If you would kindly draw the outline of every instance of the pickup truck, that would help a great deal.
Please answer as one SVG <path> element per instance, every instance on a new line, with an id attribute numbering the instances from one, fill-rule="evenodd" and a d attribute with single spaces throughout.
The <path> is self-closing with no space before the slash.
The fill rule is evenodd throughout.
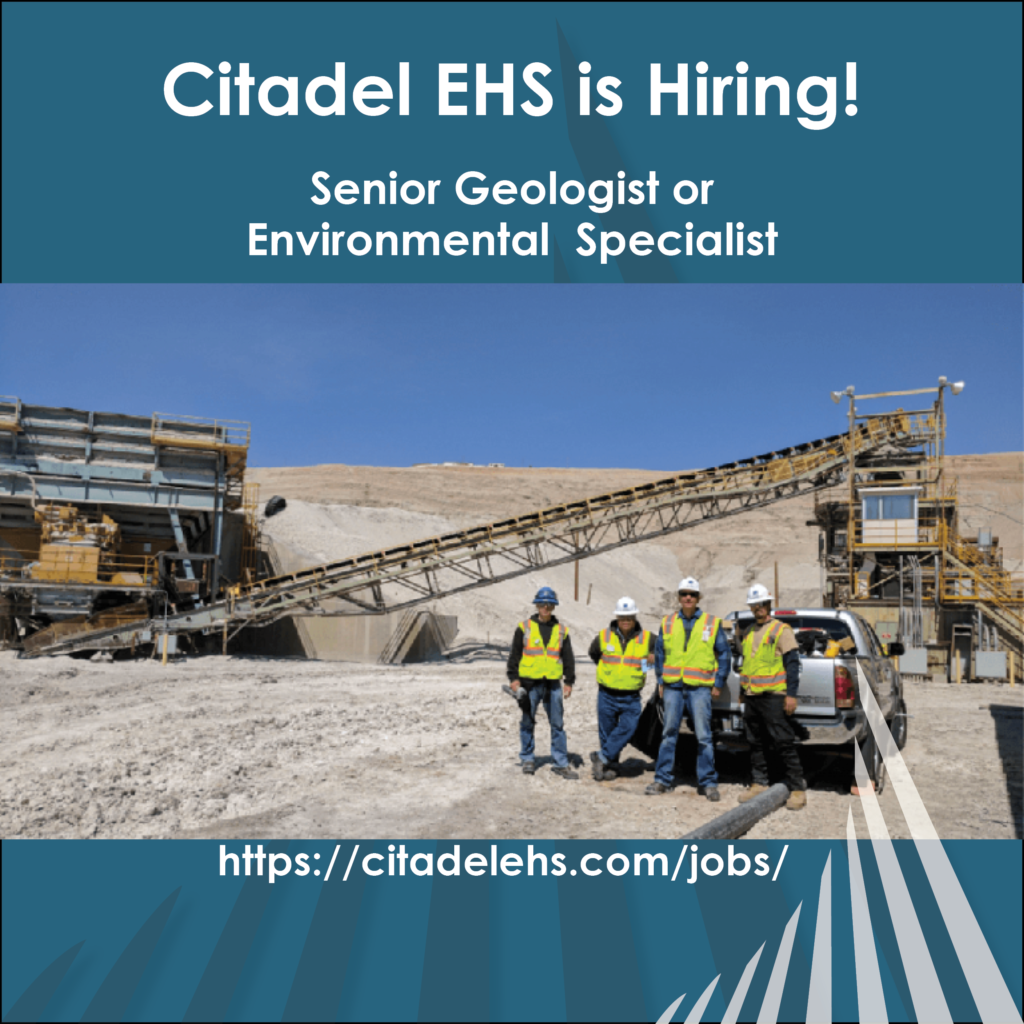
<path id="1" fill-rule="evenodd" d="M 871 734 L 860 699 L 861 687 L 869 685 L 900 750 L 907 739 L 907 717 L 901 678 L 891 658 L 902 653 L 902 644 L 892 643 L 884 650 L 870 625 L 853 611 L 832 609 L 775 610 L 772 616 L 792 626 L 800 647 L 801 674 L 795 725 L 803 747 L 834 749 L 859 743 L 870 775 L 879 791 L 884 783 L 883 761 Z M 744 749 L 742 696 L 737 664 L 740 660 L 740 639 L 754 621 L 751 612 L 733 612 L 723 621 L 734 652 L 733 670 L 712 709 L 712 727 L 717 745 L 733 749 Z"/>

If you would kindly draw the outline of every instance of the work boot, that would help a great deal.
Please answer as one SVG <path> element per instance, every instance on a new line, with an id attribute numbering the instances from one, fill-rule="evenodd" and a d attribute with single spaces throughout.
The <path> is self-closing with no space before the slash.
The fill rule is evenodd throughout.
<path id="1" fill-rule="evenodd" d="M 710 802 L 719 802 L 721 798 L 720 792 L 717 786 L 698 786 L 697 791 L 698 795 L 702 795 Z"/>
<path id="2" fill-rule="evenodd" d="M 536 772 L 536 765 L 534 761 L 524 761 L 522 764 L 522 770 L 523 774 L 533 776 Z"/>
<path id="3" fill-rule="evenodd" d="M 792 790 L 786 802 L 787 809 L 794 810 L 804 809 L 807 802 L 806 791 L 802 790 Z"/>
<path id="4" fill-rule="evenodd" d="M 767 791 L 768 786 L 758 783 L 753 783 L 747 791 L 738 797 L 738 803 L 745 803 L 762 793 Z"/>
<path id="5" fill-rule="evenodd" d="M 578 773 L 573 770 L 570 767 L 567 766 L 563 767 L 554 767 L 552 770 L 553 774 L 567 780 L 577 780 L 579 777 Z"/>
<path id="6" fill-rule="evenodd" d="M 669 787 L 656 780 L 647 786 L 644 791 L 645 795 L 660 795 L 669 791 Z"/>
<path id="7" fill-rule="evenodd" d="M 592 766 L 592 772 L 593 778 L 597 781 L 606 781 L 614 779 L 617 774 L 613 765 L 603 763 L 597 751 L 589 753 Z"/>

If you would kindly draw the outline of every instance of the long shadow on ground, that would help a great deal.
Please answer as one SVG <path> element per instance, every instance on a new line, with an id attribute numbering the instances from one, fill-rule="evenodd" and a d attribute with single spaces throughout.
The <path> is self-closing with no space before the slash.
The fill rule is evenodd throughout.
<path id="1" fill-rule="evenodd" d="M 1006 788 L 1013 820 L 1016 839 L 1024 838 L 1024 822 L 1022 822 L 1022 803 L 1024 803 L 1024 787 L 1022 787 L 1022 742 L 1024 730 L 1024 708 L 1017 706 L 1010 706 L 991 704 L 990 709 L 995 725 L 997 743 L 1006 781 Z"/>

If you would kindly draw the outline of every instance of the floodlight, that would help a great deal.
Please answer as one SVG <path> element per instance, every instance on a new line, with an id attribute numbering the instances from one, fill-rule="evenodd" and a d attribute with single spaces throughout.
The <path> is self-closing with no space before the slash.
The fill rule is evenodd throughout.
<path id="1" fill-rule="evenodd" d="M 944 376 L 940 376 L 938 379 L 938 383 L 940 387 L 947 385 L 947 378 Z"/>
<path id="2" fill-rule="evenodd" d="M 831 398 L 834 403 L 839 404 L 845 392 L 833 391 L 830 392 Z"/>
<path id="3" fill-rule="evenodd" d="M 957 395 L 963 390 L 965 386 L 965 382 L 960 381 L 952 384 L 951 387 L 952 394 Z"/>

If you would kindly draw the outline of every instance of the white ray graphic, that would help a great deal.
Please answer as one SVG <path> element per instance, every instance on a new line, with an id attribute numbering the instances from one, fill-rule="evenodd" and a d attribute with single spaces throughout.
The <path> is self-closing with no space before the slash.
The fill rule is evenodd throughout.
<path id="1" fill-rule="evenodd" d="M 765 945 L 764 942 L 745 967 L 735 991 L 720 1024 L 736 1024 L 752 978 Z"/>
<path id="2" fill-rule="evenodd" d="M 917 1020 L 952 1024 L 952 1018 L 915 909 L 859 747 L 855 751 L 855 771 L 870 835 Z M 940 841 L 918 838 L 914 841 L 985 1024 L 1022 1021 Z M 861 1024 L 887 1024 L 888 1018 L 851 807 L 846 821 L 858 1014 Z M 806 1016 L 807 1024 L 831 1024 L 832 972 L 831 857 L 829 853 L 821 878 Z M 786 925 L 757 1020 L 759 1024 L 773 1024 L 777 1021 L 801 909 L 801 902 Z M 883 756 L 898 764 L 889 777 L 903 780 L 909 788 L 903 795 L 919 825 L 923 820 L 935 832 L 898 751 L 884 743 L 873 723 L 872 727 Z M 763 942 L 746 966 L 722 1019 L 722 1024 L 736 1024 L 764 948 Z M 686 1017 L 685 1024 L 698 1024 L 721 976 L 712 980 Z M 998 983 L 996 991 L 980 992 L 976 988 L 986 977 L 986 957 Z M 983 945 L 980 955 L 962 949 L 967 939 L 954 928 L 963 924 L 971 939 Z M 686 997 L 684 992 L 658 1019 L 658 1024 L 668 1024 Z"/>
<path id="3" fill-rule="evenodd" d="M 757 1020 L 757 1024 L 776 1024 L 789 965 L 793 943 L 802 905 L 801 901 L 785 928 L 773 968 Z"/>
<path id="4" fill-rule="evenodd" d="M 925 839 L 938 840 L 938 835 L 901 755 L 897 748 L 872 691 L 863 669 L 858 662 L 859 691 L 868 722 L 890 778 L 912 837 L 915 841 Z"/>
<path id="5" fill-rule="evenodd" d="M 832 1024 L 832 954 L 831 931 L 831 851 L 822 874 L 819 896 L 806 1017 L 807 1024 Z"/>
<path id="6" fill-rule="evenodd" d="M 847 839 L 850 874 L 850 884 L 859 1021 L 863 1024 L 887 1024 L 888 1020 L 861 868 L 851 807 L 848 812 Z"/>
<path id="7" fill-rule="evenodd" d="M 941 842 L 865 677 L 859 670 L 861 698 L 874 739 L 879 749 L 950 937 L 982 1020 L 986 1024 L 1021 1023 L 1021 1017 Z"/>
<path id="8" fill-rule="evenodd" d="M 683 994 L 670 1004 L 670 1005 L 657 1020 L 656 1024 L 669 1024 L 674 1014 L 685 997 L 686 993 Z"/>
<path id="9" fill-rule="evenodd" d="M 890 838 L 859 747 L 854 743 L 855 773 L 874 852 L 917 1019 L 938 1024 L 952 1024 L 952 1019 L 900 866 Z"/>
<path id="10" fill-rule="evenodd" d="M 721 975 L 718 975 L 710 984 L 695 1004 L 686 1018 L 684 1024 L 699 1024 L 702 1015 L 711 997 Z"/>

